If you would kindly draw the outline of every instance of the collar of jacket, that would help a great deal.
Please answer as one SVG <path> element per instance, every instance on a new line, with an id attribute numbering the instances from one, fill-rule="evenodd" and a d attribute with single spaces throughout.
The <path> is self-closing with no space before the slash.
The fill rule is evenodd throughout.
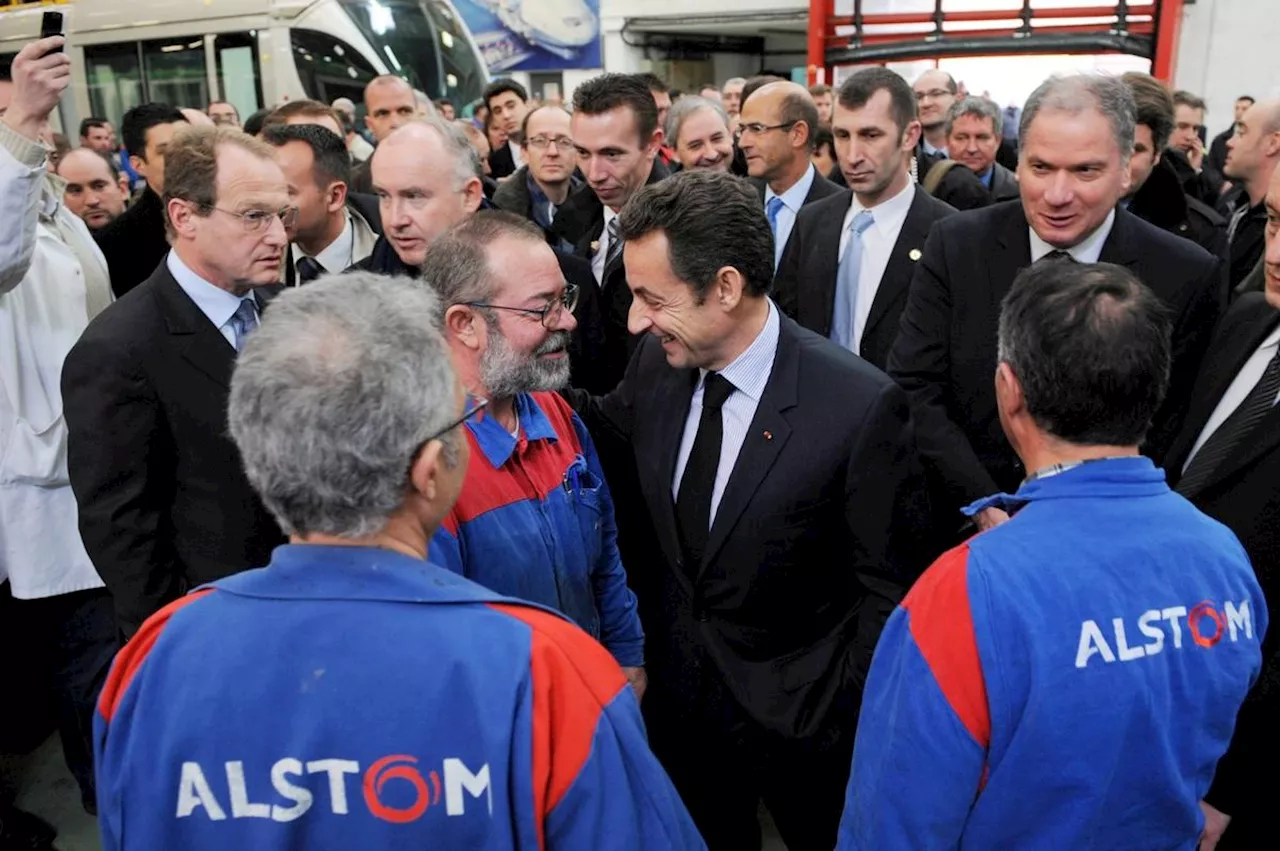
<path id="1" fill-rule="evenodd" d="M 1158 495 L 1169 491 L 1165 473 L 1145 456 L 1102 459 L 1082 464 L 1054 475 L 1025 481 L 1015 494 L 999 493 L 977 501 L 962 509 L 965 515 L 971 517 L 988 508 L 1016 509 L 1036 500 L 1085 497 L 1096 498 L 1132 498 Z"/>
<path id="2" fill-rule="evenodd" d="M 1188 218 L 1188 203 L 1176 170 L 1167 157 L 1163 155 L 1143 185 L 1131 200 L 1129 211 L 1152 224 L 1168 231 L 1182 224 Z"/>

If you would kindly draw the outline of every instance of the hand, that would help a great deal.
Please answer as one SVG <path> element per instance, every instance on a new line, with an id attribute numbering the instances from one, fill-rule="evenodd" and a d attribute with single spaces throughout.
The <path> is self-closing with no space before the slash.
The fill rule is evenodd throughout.
<path id="1" fill-rule="evenodd" d="M 1198 851 L 1214 851 L 1231 820 L 1231 816 L 1225 814 L 1202 800 L 1200 805 L 1205 817 L 1205 823 L 1199 840 Z"/>
<path id="2" fill-rule="evenodd" d="M 623 667 L 622 670 L 632 688 L 635 692 L 637 702 L 640 702 L 647 687 L 647 675 L 643 667 Z"/>
<path id="3" fill-rule="evenodd" d="M 990 507 L 978 513 L 974 518 L 977 524 L 979 531 L 985 531 L 1001 524 L 1009 521 L 1010 517 L 1004 510 L 994 507 Z"/>
<path id="4" fill-rule="evenodd" d="M 1197 173 L 1201 172 L 1203 167 L 1204 151 L 1202 146 L 1197 144 L 1185 151 L 1190 164 Z"/>
<path id="5" fill-rule="evenodd" d="M 71 81 L 71 61 L 65 52 L 50 53 L 49 51 L 64 44 L 66 40 L 61 36 L 54 36 L 29 43 L 16 55 L 12 63 L 13 92 L 10 104 L 2 119 L 8 126 L 28 139 L 37 140 L 43 126 Z"/>

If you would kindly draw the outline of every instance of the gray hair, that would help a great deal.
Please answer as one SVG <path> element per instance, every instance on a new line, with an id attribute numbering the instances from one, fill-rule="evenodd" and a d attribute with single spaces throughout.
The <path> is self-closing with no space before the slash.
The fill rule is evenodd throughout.
<path id="1" fill-rule="evenodd" d="M 731 85 L 745 85 L 747 81 L 745 77 L 732 77 L 725 81 L 722 87 L 722 90 Z"/>
<path id="2" fill-rule="evenodd" d="M 964 116 L 989 119 L 992 123 L 993 133 L 997 139 L 1002 138 L 1003 126 L 1003 117 L 1002 110 L 991 100 L 977 96 L 970 96 L 955 102 L 948 111 L 945 123 L 945 135 L 950 136 L 955 121 Z"/>
<path id="3" fill-rule="evenodd" d="M 1042 110 L 1060 111 L 1076 114 L 1095 108 L 1110 122 L 1123 162 L 1127 164 L 1133 151 L 1135 131 L 1136 107 L 1133 95 L 1129 87 L 1121 78 L 1094 74 L 1049 77 L 1030 95 L 1023 110 L 1019 127 L 1019 137 L 1025 139 L 1032 122 Z"/>
<path id="4" fill-rule="evenodd" d="M 448 156 L 454 172 L 454 189 L 460 192 L 469 180 L 479 177 L 482 173 L 479 157 L 466 134 L 455 122 L 450 122 L 434 114 L 427 117 L 417 118 L 392 132 L 387 139 L 403 133 L 409 128 L 417 126 L 424 126 L 431 129 L 441 137 L 446 155 Z"/>
<path id="5" fill-rule="evenodd" d="M 432 321 L 438 300 L 428 288 L 407 279 L 359 272 L 327 277 L 303 288 L 291 289 L 274 300 L 238 358 L 230 389 L 229 430 L 242 455 L 247 478 L 287 534 L 321 533 L 344 538 L 362 538 L 379 531 L 404 502 L 411 459 L 424 442 L 457 418 L 457 381 L 445 343 Z M 444 436 L 446 464 L 457 463 L 457 433 Z"/>
<path id="6" fill-rule="evenodd" d="M 487 248 L 501 237 L 515 237 L 545 245 L 545 235 L 539 227 L 524 217 L 500 210 L 483 210 L 471 215 L 432 242 L 422 268 L 422 275 L 439 297 L 437 319 L 442 324 L 445 311 L 453 305 L 489 301 L 497 288 L 488 264 Z M 493 314 L 486 308 L 481 308 L 488 316 Z"/>
<path id="7" fill-rule="evenodd" d="M 729 124 L 729 117 L 723 106 L 715 101 L 699 96 L 685 96 L 673 103 L 669 110 L 665 130 L 666 138 L 673 147 L 678 141 L 680 131 L 685 120 L 701 110 L 710 110 L 716 113 L 725 124 L 727 132 Z"/>

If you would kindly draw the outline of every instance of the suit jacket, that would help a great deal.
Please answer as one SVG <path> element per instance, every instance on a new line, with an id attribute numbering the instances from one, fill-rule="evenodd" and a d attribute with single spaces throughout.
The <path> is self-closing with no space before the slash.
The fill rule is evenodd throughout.
<path id="1" fill-rule="evenodd" d="M 997 325 L 1002 301 L 1019 270 L 1031 264 L 1029 230 L 1020 202 L 1015 201 L 950 217 L 935 224 L 913 278 L 899 333 L 889 358 L 889 372 L 911 396 L 917 420 L 922 454 L 952 518 L 960 506 L 1000 491 L 1013 492 L 1026 474 L 1001 430 L 992 379 L 997 362 Z M 1173 361 L 1169 393 L 1148 437 L 1148 450 L 1158 462 L 1183 419 L 1197 369 L 1222 306 L 1221 262 L 1190 242 L 1167 233 L 1119 209 L 1099 260 L 1127 267 L 1165 302 L 1173 314 Z"/>
<path id="2" fill-rule="evenodd" d="M 346 206 L 352 214 L 355 237 L 353 252 L 355 259 L 353 266 L 369 257 L 382 235 L 379 200 L 376 196 L 352 193 L 347 196 Z M 282 265 L 283 283 L 285 287 L 296 286 L 296 264 L 290 248 Z"/>
<path id="3" fill-rule="evenodd" d="M 929 521 L 909 408 L 904 393 L 885 376 L 855 356 L 780 315 L 780 336 L 772 371 L 712 524 L 702 565 L 684 565 L 677 533 L 672 482 L 698 370 L 670 368 L 658 340 L 646 334 L 621 384 L 605 398 L 570 394 L 594 436 L 629 448 L 653 531 L 643 556 L 627 562 L 645 617 L 647 665 L 653 688 L 685 702 L 699 700 L 699 666 L 713 665 L 737 702 L 759 724 L 786 737 L 847 734 L 855 723 L 861 690 L 880 629 L 898 597 L 924 566 L 916 535 Z"/>
<path id="4" fill-rule="evenodd" d="M 65 359 L 61 384 L 68 431 L 68 471 L 79 510 L 79 528 L 87 552 L 113 596 L 119 625 L 130 636 L 148 616 L 197 585 L 267 563 L 272 549 L 285 539 L 247 482 L 238 451 L 227 434 L 226 409 L 235 350 L 181 288 L 163 263 L 152 276 L 93 320 Z"/>
<path id="5" fill-rule="evenodd" d="M 934 193 L 935 197 L 958 210 L 966 210 L 977 209 L 989 206 L 993 203 L 992 195 L 973 171 L 963 166 L 951 168 L 942 180 Z M 922 141 L 917 145 L 916 152 L 917 179 L 923 183 L 931 167 L 945 158 L 941 154 L 933 155 L 925 154 Z"/>
<path id="6" fill-rule="evenodd" d="M 1210 253 L 1225 260 L 1229 257 L 1226 239 L 1226 220 L 1209 206 L 1184 193 L 1176 171 L 1169 161 L 1162 157 L 1152 170 L 1145 183 L 1132 197 L 1128 208 L 1129 212 L 1162 229 L 1195 242 Z"/>
<path id="7" fill-rule="evenodd" d="M 997 161 L 993 166 L 992 182 L 989 190 L 994 203 L 1018 199 L 1020 198 L 1020 187 L 1014 173 Z"/>
<path id="8" fill-rule="evenodd" d="M 604 349 L 600 366 L 600 375 L 607 388 L 612 388 L 620 381 L 639 340 L 629 333 L 627 321 L 632 301 L 623 261 L 621 257 L 604 269 L 603 279 L 599 287 L 599 319 L 583 315 L 591 322 L 598 322 L 603 329 Z M 549 239 L 564 240 L 574 246 L 574 255 L 587 261 L 589 265 L 604 231 L 604 207 L 588 184 L 571 193 L 559 210 L 552 224 Z M 666 168 L 656 157 L 645 185 L 654 184 L 670 175 Z"/>
<path id="9" fill-rule="evenodd" d="M 498 180 L 514 173 L 516 168 L 509 141 L 498 148 L 490 151 L 489 157 L 490 175 L 494 180 Z"/>
<path id="10" fill-rule="evenodd" d="M 799 215 L 775 277 L 774 290 L 778 307 L 801 325 L 824 337 L 830 337 L 833 318 L 842 226 L 851 202 L 852 193 L 847 190 L 805 207 Z M 953 208 L 916 187 L 908 213 L 876 291 L 861 341 L 859 355 L 883 371 L 886 367 L 888 354 L 897 335 L 899 323 L 915 267 L 933 223 L 956 212 Z"/>
<path id="11" fill-rule="evenodd" d="M 118 299 L 150 277 L 167 255 L 170 248 L 165 230 L 166 216 L 162 199 L 148 187 L 125 212 L 108 225 L 93 234 L 107 262 L 112 288 Z"/>
<path id="12" fill-rule="evenodd" d="M 1250 438 L 1223 462 L 1200 491 L 1189 496 L 1192 502 L 1207 514 L 1228 526 L 1239 538 L 1251 560 L 1274 620 L 1280 605 L 1280 408 L 1273 408 Z M 1232 816 L 1243 816 L 1272 825 L 1269 786 L 1258 782 L 1259 773 L 1280 758 L 1280 731 L 1275 724 L 1280 710 L 1280 630 L 1270 628 L 1263 644 L 1263 673 L 1240 711 L 1230 749 L 1220 762 L 1207 801 Z M 1270 306 L 1261 293 L 1243 294 L 1224 316 L 1203 363 L 1183 429 L 1168 454 L 1166 469 L 1171 486 L 1176 486 L 1196 440 L 1232 381 L 1263 340 L 1280 324 L 1280 313 Z"/>

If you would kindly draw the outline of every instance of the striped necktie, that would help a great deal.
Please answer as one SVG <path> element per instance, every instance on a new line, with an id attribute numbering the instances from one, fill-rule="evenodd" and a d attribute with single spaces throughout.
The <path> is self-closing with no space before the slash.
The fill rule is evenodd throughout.
<path id="1" fill-rule="evenodd" d="M 623 248 L 623 242 L 619 235 L 619 218 L 616 216 L 609 221 L 607 228 L 609 244 L 606 252 L 605 269 L 609 269 L 614 263 L 620 259 Z"/>

